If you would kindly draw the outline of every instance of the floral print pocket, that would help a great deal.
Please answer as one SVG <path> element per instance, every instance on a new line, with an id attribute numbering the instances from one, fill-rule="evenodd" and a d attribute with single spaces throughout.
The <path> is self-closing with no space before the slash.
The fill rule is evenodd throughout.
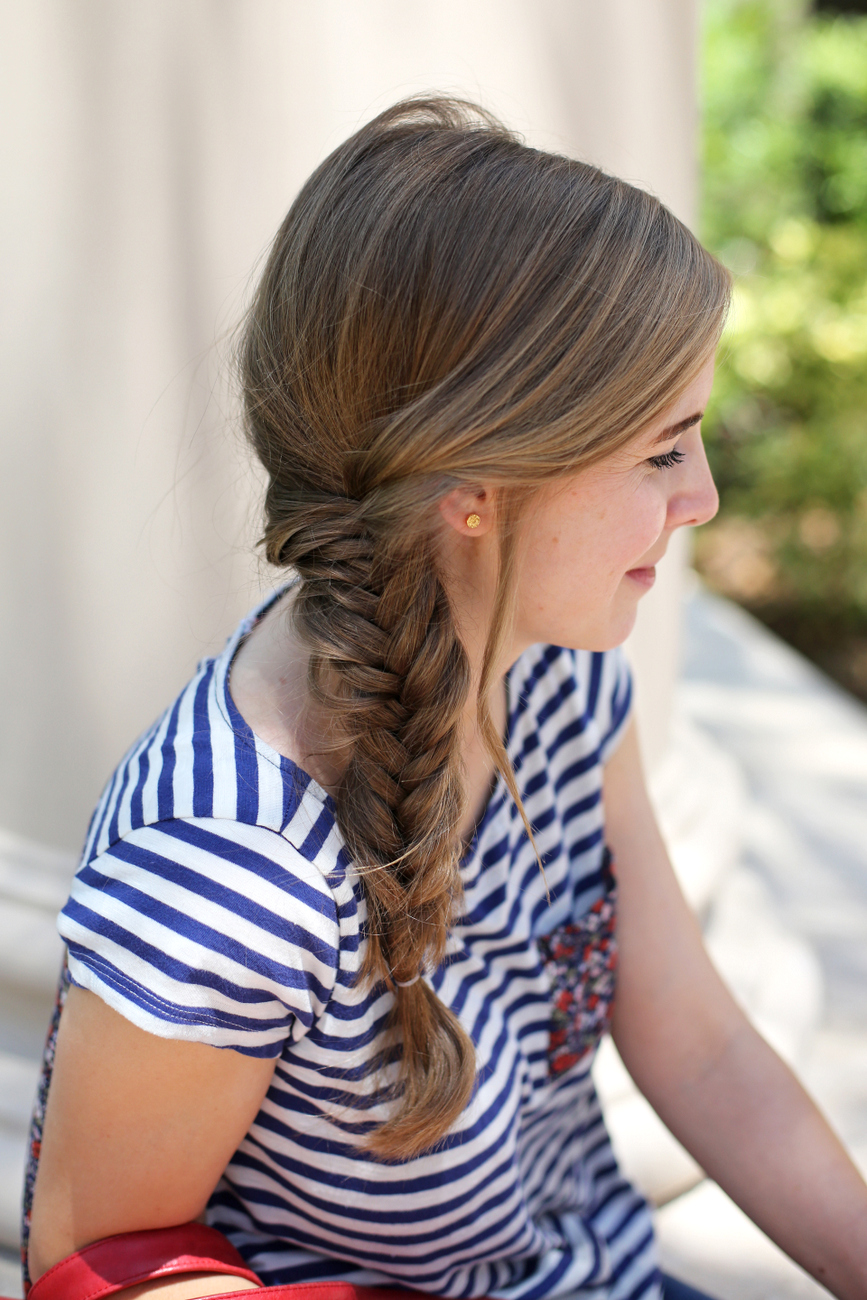
<path id="1" fill-rule="evenodd" d="M 617 889 L 606 854 L 605 870 L 608 881 L 607 891 L 578 921 L 563 926 L 538 940 L 539 950 L 552 986 L 552 1006 L 549 1047 L 549 1075 L 556 1076 L 571 1068 L 596 1047 L 607 1029 L 612 1010 L 616 979 L 617 947 L 615 931 Z"/>

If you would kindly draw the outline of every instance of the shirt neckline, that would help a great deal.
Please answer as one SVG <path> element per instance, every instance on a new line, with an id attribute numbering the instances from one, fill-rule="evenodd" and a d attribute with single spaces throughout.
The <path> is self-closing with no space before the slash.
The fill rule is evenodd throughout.
<path id="1" fill-rule="evenodd" d="M 295 583 L 296 579 L 282 585 L 244 618 L 226 647 L 224 653 L 225 664 L 222 687 L 226 723 L 236 736 L 240 735 L 261 756 L 280 770 L 284 780 L 293 775 L 303 789 L 329 810 L 336 824 L 336 806 L 333 796 L 308 772 L 292 759 L 280 753 L 254 731 L 238 709 L 230 691 L 230 678 L 233 662 L 244 641 L 258 623 Z M 500 796 L 508 793 L 502 774 L 497 770 L 493 776 L 488 796 L 459 864 L 462 869 L 470 864 L 476 856 L 480 840 L 493 814 L 494 806 L 500 804 Z M 513 702 L 512 675 L 521 657 L 504 674 L 506 697 L 506 722 L 503 743 L 507 756 L 511 762 L 510 750 L 513 733 Z"/>

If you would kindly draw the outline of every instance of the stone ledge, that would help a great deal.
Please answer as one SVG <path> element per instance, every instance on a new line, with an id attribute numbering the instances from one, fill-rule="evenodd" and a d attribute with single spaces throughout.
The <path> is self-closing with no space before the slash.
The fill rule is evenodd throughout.
<path id="1" fill-rule="evenodd" d="M 688 902 L 699 915 L 704 914 L 720 882 L 739 859 L 742 845 L 743 812 L 746 799 L 746 786 L 738 764 L 717 744 L 697 727 L 681 710 L 677 710 L 671 723 L 669 748 L 648 781 L 649 793 L 678 878 Z"/>
<path id="2" fill-rule="evenodd" d="M 707 1180 L 656 1213 L 656 1224 L 661 1262 L 665 1270 L 720 1300 L 829 1300 L 829 1293 L 805 1273 L 768 1239 L 717 1185 Z"/>
<path id="3" fill-rule="evenodd" d="M 26 1157 L 26 1134 L 1 1126 L 0 1131 L 0 1247 L 14 1251 L 18 1249 L 20 1238 L 21 1203 Z"/>
<path id="4" fill-rule="evenodd" d="M 13 1251 L 0 1250 L 0 1296 L 6 1297 L 10 1300 L 21 1300 L 23 1293 L 20 1264 L 17 1250 Z"/>
<path id="5" fill-rule="evenodd" d="M 40 909 L 54 918 L 64 904 L 77 863 L 75 855 L 27 840 L 0 828 L 0 898 L 11 900 Z"/>

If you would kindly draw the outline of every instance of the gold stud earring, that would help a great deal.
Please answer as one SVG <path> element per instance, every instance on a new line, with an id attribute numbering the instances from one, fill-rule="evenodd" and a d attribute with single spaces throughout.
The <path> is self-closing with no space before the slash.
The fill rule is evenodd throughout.
<path id="1" fill-rule="evenodd" d="M 481 522 L 481 517 L 476 513 L 471 513 L 466 520 L 466 526 L 470 529 L 474 529 L 478 528 Z"/>

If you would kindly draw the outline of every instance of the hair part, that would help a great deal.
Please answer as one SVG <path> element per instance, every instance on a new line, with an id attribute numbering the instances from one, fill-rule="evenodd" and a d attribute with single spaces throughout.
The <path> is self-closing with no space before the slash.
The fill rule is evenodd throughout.
<path id="1" fill-rule="evenodd" d="M 368 1148 L 382 1159 L 408 1159 L 438 1142 L 468 1104 L 476 1075 L 473 1044 L 453 1014 L 416 973 L 441 963 L 462 899 L 458 829 L 464 810 L 458 732 L 471 690 L 470 669 L 438 567 L 436 503 L 455 486 L 483 483 L 499 489 L 500 575 L 477 700 L 480 732 L 530 830 L 490 704 L 513 613 L 518 522 L 527 497 L 624 445 L 672 403 L 694 378 L 717 344 L 729 302 L 729 275 L 656 198 L 581 162 L 528 148 L 483 109 L 453 98 L 408 99 L 381 114 L 332 153 L 305 184 L 277 234 L 247 320 L 240 355 L 247 431 L 268 476 L 263 544 L 270 563 L 294 569 L 301 579 L 292 618 L 309 651 L 309 689 L 335 726 L 346 761 L 336 798 L 337 822 L 360 874 L 367 905 L 365 978 L 386 981 L 395 999 L 390 1025 L 400 1045 L 399 1081 L 392 1115 L 371 1134 Z"/>

